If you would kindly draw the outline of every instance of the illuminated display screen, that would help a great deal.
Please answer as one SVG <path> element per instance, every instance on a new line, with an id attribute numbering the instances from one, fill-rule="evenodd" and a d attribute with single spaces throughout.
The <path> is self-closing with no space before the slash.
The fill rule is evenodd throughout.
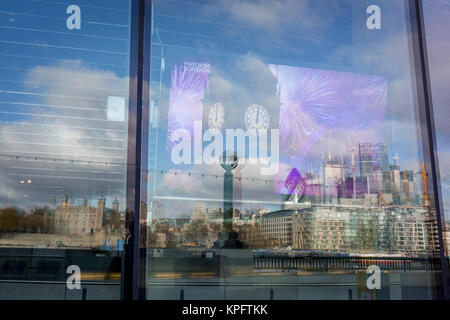
<path id="1" fill-rule="evenodd" d="M 280 162 L 287 165 L 281 167 L 277 176 L 275 188 L 276 192 L 282 193 L 283 182 L 294 167 L 300 171 L 309 169 L 313 162 L 322 162 L 339 154 L 350 155 L 352 148 L 356 148 L 359 142 L 383 142 L 383 129 L 386 108 L 387 88 L 387 82 L 385 78 L 377 76 L 288 66 L 268 65 L 277 80 L 277 88 L 280 98 Z"/>
<path id="2" fill-rule="evenodd" d="M 274 193 L 291 194 L 300 188 L 306 194 L 315 196 L 317 188 L 304 181 L 302 176 L 311 166 L 339 154 L 350 155 L 351 149 L 356 149 L 359 143 L 377 143 L 383 141 L 383 126 L 385 115 L 387 92 L 387 79 L 379 76 L 271 64 L 258 67 L 265 78 L 263 86 L 243 82 L 231 97 L 221 93 L 222 86 L 228 85 L 219 81 L 214 66 L 209 63 L 188 61 L 173 65 L 171 72 L 166 150 L 170 151 L 188 134 L 191 139 L 195 136 L 195 122 L 201 132 L 214 128 L 225 133 L 225 129 L 279 129 L 278 143 L 270 145 L 269 149 L 278 148 L 279 158 L 279 168 L 273 175 Z M 232 70 L 230 78 L 237 82 L 244 72 Z M 302 181 L 302 187 L 292 185 L 296 181 Z M 248 145 L 244 153 L 249 156 Z"/>
<path id="3" fill-rule="evenodd" d="M 167 143 L 167 149 L 171 150 L 173 146 L 180 141 L 181 137 L 176 134 L 177 129 L 186 129 L 192 136 L 194 132 L 194 121 L 202 121 L 203 107 L 203 100 L 206 88 L 208 87 L 208 78 L 210 70 L 210 65 L 205 63 L 199 63 L 187 62 L 183 65 L 174 65 L 171 74 L 171 81 L 169 101 L 168 128 Z"/>

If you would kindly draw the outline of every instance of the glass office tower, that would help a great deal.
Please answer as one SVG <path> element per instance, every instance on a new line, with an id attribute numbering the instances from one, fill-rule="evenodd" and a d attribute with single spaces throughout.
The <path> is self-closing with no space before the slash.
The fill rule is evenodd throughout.
<path id="1" fill-rule="evenodd" d="M 191 299 L 384 300 L 449 298 L 447 237 L 448 189 L 447 148 L 448 140 L 448 40 L 450 5 L 448 1 L 416 0 L 313 0 L 246 1 L 197 0 L 181 1 L 161 0 L 2 1 L 0 8 L 0 299 Z"/>

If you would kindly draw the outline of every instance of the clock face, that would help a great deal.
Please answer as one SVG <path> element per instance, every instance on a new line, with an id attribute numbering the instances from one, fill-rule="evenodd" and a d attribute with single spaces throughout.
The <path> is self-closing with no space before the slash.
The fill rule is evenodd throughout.
<path id="1" fill-rule="evenodd" d="M 208 121 L 208 125 L 209 129 L 214 129 L 221 130 L 224 123 L 224 108 L 222 104 L 220 103 L 215 103 L 211 108 L 209 112 Z"/>
<path id="2" fill-rule="evenodd" d="M 269 115 L 267 111 L 263 106 L 256 104 L 250 106 L 247 110 L 245 114 L 245 122 L 247 129 L 255 129 L 259 130 L 264 129 L 268 129 L 269 127 Z"/>

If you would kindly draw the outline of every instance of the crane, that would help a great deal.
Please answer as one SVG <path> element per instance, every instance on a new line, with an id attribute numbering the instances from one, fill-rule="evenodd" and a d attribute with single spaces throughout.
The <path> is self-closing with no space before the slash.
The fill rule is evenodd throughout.
<path id="1" fill-rule="evenodd" d="M 428 205 L 429 198 L 428 189 L 428 185 L 427 181 L 428 177 L 428 174 L 426 170 L 426 165 L 428 161 L 428 159 L 430 155 L 430 150 L 428 149 L 426 157 L 424 159 L 424 163 L 422 163 L 416 158 L 415 158 L 418 163 L 419 167 L 421 171 L 422 181 L 422 186 L 424 199 L 425 205 Z"/>

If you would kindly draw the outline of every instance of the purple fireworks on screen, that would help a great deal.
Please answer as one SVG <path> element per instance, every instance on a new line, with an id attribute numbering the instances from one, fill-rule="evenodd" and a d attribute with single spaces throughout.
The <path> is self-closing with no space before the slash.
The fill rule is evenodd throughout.
<path id="1" fill-rule="evenodd" d="M 181 128 L 181 127 L 176 121 L 173 117 L 168 119 L 168 131 L 166 145 L 166 149 L 171 151 L 173 147 L 180 142 L 183 136 L 176 130 Z"/>
<path id="2" fill-rule="evenodd" d="M 360 85 L 358 90 L 353 91 L 354 94 L 359 93 L 360 95 L 364 95 L 380 106 L 385 106 L 387 101 L 387 81 L 384 77 L 369 76 L 361 75 L 359 79 L 359 83 Z"/>
<path id="3" fill-rule="evenodd" d="M 189 70 L 187 70 L 182 66 L 175 65 L 172 70 L 172 74 L 169 101 L 168 124 L 168 128 L 166 149 L 170 150 L 181 140 L 182 136 L 177 130 L 182 129 L 187 130 L 193 136 L 194 124 L 195 121 L 202 121 L 203 106 L 202 101 L 205 91 L 205 89 L 208 85 L 208 73 Z"/>
<path id="4" fill-rule="evenodd" d="M 286 66 L 274 65 L 269 65 L 272 72 L 278 81 L 277 89 L 280 96 L 281 105 L 280 110 L 280 145 L 285 154 L 294 155 L 298 154 L 303 147 L 322 137 L 324 132 L 324 126 L 335 118 L 336 109 L 339 104 L 339 100 L 331 78 L 329 72 L 322 70 L 317 70 Z"/>
<path id="5" fill-rule="evenodd" d="M 385 78 L 377 76 L 289 66 L 269 65 L 270 69 L 277 80 L 277 90 L 281 100 L 280 115 L 280 145 L 282 154 L 294 158 L 302 154 L 306 154 L 313 145 L 335 130 L 344 130 L 355 134 L 360 139 L 373 139 L 373 132 L 380 133 L 380 125 L 383 121 L 386 104 L 387 90 L 387 82 Z M 371 137 L 366 133 L 371 129 Z M 365 136 L 361 136 L 362 132 L 366 132 Z"/>
<path id="6" fill-rule="evenodd" d="M 286 164 L 288 169 L 281 171 L 276 175 L 277 179 L 283 181 L 288 177 L 289 168 L 305 169 L 307 158 L 309 162 L 339 155 L 348 154 L 357 143 L 382 141 L 387 97 L 387 79 L 379 76 L 327 70 L 314 69 L 290 66 L 269 65 L 270 70 L 277 80 L 277 91 L 281 101 L 279 126 L 280 144 L 280 161 Z M 283 186 L 275 184 L 275 192 L 282 193 Z"/>

